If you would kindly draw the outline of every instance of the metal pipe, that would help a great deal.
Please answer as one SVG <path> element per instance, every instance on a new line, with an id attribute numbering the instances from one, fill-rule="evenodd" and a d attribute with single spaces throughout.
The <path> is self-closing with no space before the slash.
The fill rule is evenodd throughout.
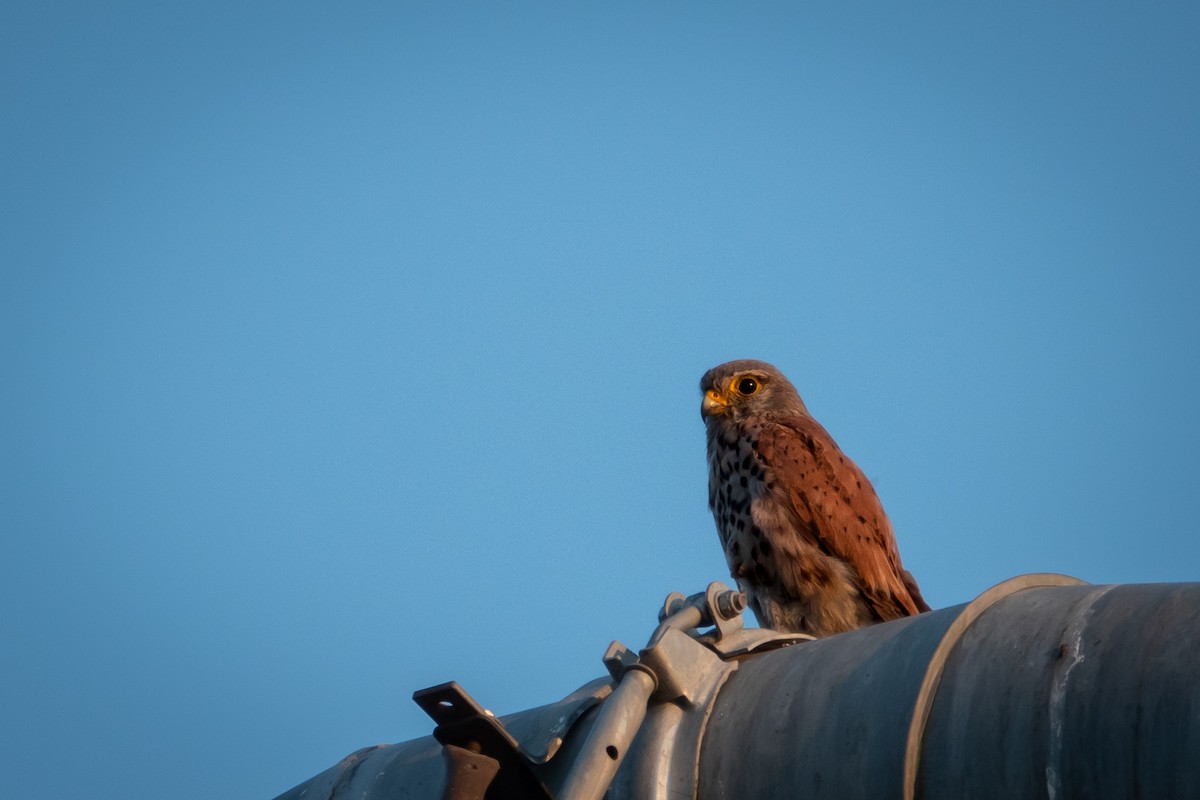
<path id="1" fill-rule="evenodd" d="M 635 665 L 626 672 L 614 693 L 605 701 L 598 719 L 587 739 L 579 758 L 558 795 L 559 800 L 598 800 L 604 796 L 641 725 L 646 715 L 648 702 L 657 684 L 654 674 L 639 665 Z"/>
<path id="2" fill-rule="evenodd" d="M 1082 585 L 1061 576 L 1027 576 L 996 587 L 973 603 L 841 634 L 744 660 L 717 695 L 699 762 L 699 800 L 745 798 L 930 798 L 1200 798 L 1200 597 L 1200 584 Z"/>
<path id="3" fill-rule="evenodd" d="M 677 597 L 639 661 L 621 649 L 616 694 L 577 717 L 568 730 L 554 729 L 556 753 L 529 763 L 550 792 L 565 800 L 621 800 L 687 797 L 709 800 L 736 798 L 939 798 L 1200 797 L 1200 583 L 1091 586 L 1061 576 L 1031 575 L 1008 581 L 967 604 L 792 646 L 743 653 L 728 673 L 677 671 L 664 669 L 689 655 L 671 629 L 693 625 L 698 607 Z M 446 775 L 439 743 L 428 738 L 362 751 L 277 799 L 310 800 L 354 795 L 364 800 L 403 797 L 438 800 Z M 521 721 L 545 717 L 534 709 L 503 719 L 521 742 L 536 745 L 539 728 L 522 727 Z M 671 693 L 698 675 L 705 682 L 692 702 L 669 702 Z"/>

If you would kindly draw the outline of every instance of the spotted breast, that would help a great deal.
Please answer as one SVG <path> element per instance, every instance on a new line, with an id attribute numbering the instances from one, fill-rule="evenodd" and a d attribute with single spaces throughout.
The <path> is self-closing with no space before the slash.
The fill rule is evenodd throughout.
<path id="1" fill-rule="evenodd" d="M 746 435 L 729 437 L 730 431 L 714 428 L 709 431 L 708 459 L 709 473 L 709 502 L 732 576 L 737 580 L 752 579 L 757 583 L 764 583 L 770 580 L 769 560 L 772 545 L 764 540 L 762 532 L 754 523 L 750 505 L 765 490 L 768 471 L 756 449 L 756 431 L 746 431 Z"/>

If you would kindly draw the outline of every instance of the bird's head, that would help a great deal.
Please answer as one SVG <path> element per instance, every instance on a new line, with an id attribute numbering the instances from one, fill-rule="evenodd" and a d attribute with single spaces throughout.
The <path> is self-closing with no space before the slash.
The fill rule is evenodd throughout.
<path id="1" fill-rule="evenodd" d="M 722 419 L 737 421 L 748 415 L 765 416 L 779 416 L 809 413 L 795 388 L 779 370 L 765 362 L 747 359 L 728 362 L 708 370 L 701 379 L 700 387 L 702 394 L 701 413 L 706 422 Z"/>

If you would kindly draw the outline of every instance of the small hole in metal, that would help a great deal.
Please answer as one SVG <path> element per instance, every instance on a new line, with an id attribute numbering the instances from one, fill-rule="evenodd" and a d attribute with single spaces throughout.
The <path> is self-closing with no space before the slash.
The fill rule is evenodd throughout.
<path id="1" fill-rule="evenodd" d="M 610 745 L 606 747 L 606 752 L 610 759 L 615 761 L 618 757 L 618 749 L 614 746 Z"/>

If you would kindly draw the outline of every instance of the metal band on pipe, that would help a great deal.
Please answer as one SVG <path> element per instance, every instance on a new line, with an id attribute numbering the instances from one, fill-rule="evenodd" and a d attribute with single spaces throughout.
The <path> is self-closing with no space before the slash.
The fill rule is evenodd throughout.
<path id="1" fill-rule="evenodd" d="M 1015 577 L 998 584 L 979 595 L 964 608 L 947 629 L 930 659 L 922 682 L 914 703 L 906 744 L 904 767 L 903 800 L 915 800 L 917 782 L 925 730 L 945 667 L 955 648 L 970 626 L 988 609 L 1005 598 L 1025 589 L 1041 587 L 1083 585 L 1087 582 L 1069 576 L 1055 573 L 1033 573 Z"/>

